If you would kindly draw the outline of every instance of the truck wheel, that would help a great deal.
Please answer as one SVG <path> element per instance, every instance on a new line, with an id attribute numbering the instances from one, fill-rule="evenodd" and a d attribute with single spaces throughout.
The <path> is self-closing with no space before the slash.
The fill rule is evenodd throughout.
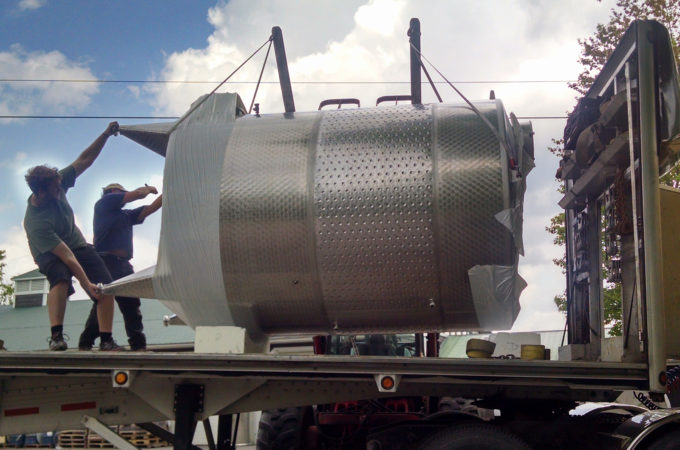
<path id="1" fill-rule="evenodd" d="M 525 442 L 518 437 L 510 433 L 506 432 L 495 426 L 484 424 L 473 424 L 457 425 L 447 428 L 437 433 L 423 441 L 418 448 L 420 450 L 529 450 L 530 448 Z"/>
<path id="2" fill-rule="evenodd" d="M 649 443 L 649 444 L 644 447 L 649 450 L 676 450 L 680 448 L 680 430 L 676 430 L 664 434 Z"/>
<path id="3" fill-rule="evenodd" d="M 282 408 L 263 411 L 260 419 L 257 436 L 256 447 L 257 450 L 298 450 L 301 446 L 301 440 L 304 417 L 307 408 L 303 407 L 293 407 L 291 408 Z"/>

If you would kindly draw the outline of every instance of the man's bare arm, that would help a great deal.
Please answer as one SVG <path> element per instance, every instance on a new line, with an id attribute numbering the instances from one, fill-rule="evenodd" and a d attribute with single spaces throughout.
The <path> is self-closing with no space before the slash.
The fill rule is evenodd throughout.
<path id="1" fill-rule="evenodd" d="M 83 288 L 89 293 L 96 298 L 99 299 L 99 295 L 95 284 L 91 283 L 81 266 L 68 246 L 63 241 L 54 248 L 50 251 L 61 260 L 65 264 L 78 280 Z"/>
<path id="2" fill-rule="evenodd" d="M 157 194 L 158 192 L 156 188 L 152 186 L 145 185 L 136 189 L 132 191 L 126 192 L 123 198 L 122 203 L 124 204 L 144 198 L 150 194 Z"/>
<path id="3" fill-rule="evenodd" d="M 89 147 L 84 150 L 72 164 L 75 170 L 77 176 L 83 173 L 86 169 L 90 167 L 94 161 L 99 155 L 109 137 L 114 134 L 117 133 L 119 126 L 117 122 L 111 122 L 103 133 L 95 139 L 95 140 Z"/>
<path id="4" fill-rule="evenodd" d="M 141 223 L 146 217 L 155 212 L 162 206 L 162 195 L 160 195 L 150 204 L 145 206 L 139 214 L 138 219 Z"/>

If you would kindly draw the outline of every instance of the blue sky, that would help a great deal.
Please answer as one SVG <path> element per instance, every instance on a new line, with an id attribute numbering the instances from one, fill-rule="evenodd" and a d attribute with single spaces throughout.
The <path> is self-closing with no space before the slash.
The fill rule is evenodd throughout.
<path id="1" fill-rule="evenodd" d="M 577 38 L 589 37 L 598 22 L 606 21 L 614 1 L 564 0 L 529 0 L 495 1 L 431 0 L 426 3 L 414 0 L 298 0 L 238 0 L 229 2 L 196 0 L 95 1 L 87 0 L 5 0 L 0 3 L 0 79 L 159 80 L 220 81 L 268 38 L 272 25 L 282 26 L 292 78 L 297 111 L 314 110 L 324 98 L 356 97 L 369 107 L 379 95 L 408 93 L 408 84 L 375 84 L 376 82 L 409 80 L 407 30 L 410 17 L 421 18 L 423 53 L 450 79 L 460 81 L 512 81 L 516 83 L 458 84 L 470 99 L 487 99 L 490 88 L 519 116 L 560 116 L 573 107 L 575 94 L 562 83 L 517 83 L 529 80 L 574 80 L 579 72 Z M 6 184 L 0 192 L 0 248 L 8 252 L 6 273 L 11 276 L 33 269 L 21 223 L 29 191 L 22 177 L 30 166 L 47 163 L 61 168 L 72 161 L 108 125 L 109 119 L 0 119 L 0 175 Z M 0 82 L 0 115 L 115 116 L 179 116 L 200 95 L 209 92 L 217 84 L 91 83 Z M 537 167 L 528 180 L 525 214 L 525 257 L 520 262 L 520 271 L 530 284 L 521 299 L 523 309 L 517 322 L 517 329 L 560 329 L 564 323 L 551 298 L 562 290 L 565 282 L 550 260 L 560 255 L 543 228 L 557 211 L 554 177 L 556 161 L 546 150 L 551 138 L 561 137 L 563 120 L 534 120 Z M 120 136 L 110 139 L 97 162 L 79 178 L 69 198 L 85 236 L 92 239 L 92 208 L 104 185 L 116 181 L 130 188 L 153 182 L 162 190 L 163 158 Z M 138 270 L 155 263 L 161 215 L 156 215 L 136 229 L 134 264 Z M 277 84 L 264 84 L 257 95 L 263 112 L 280 112 L 283 108 Z M 260 53 L 233 80 L 256 81 L 264 57 Z M 230 83 L 222 90 L 238 92 L 248 106 L 255 85 Z M 350 81 L 370 81 L 374 84 L 303 84 L 310 81 Z M 439 87 L 445 102 L 461 102 L 450 89 Z M 276 81 L 272 55 L 263 80 Z M 430 90 L 424 89 L 424 102 L 435 100 Z M 152 122 L 120 118 L 120 124 Z"/>

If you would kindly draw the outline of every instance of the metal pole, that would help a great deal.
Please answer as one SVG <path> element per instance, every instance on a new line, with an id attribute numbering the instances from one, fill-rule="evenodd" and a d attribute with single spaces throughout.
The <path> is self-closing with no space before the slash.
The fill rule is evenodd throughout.
<path id="1" fill-rule="evenodd" d="M 290 79 L 289 75 L 284 43 L 281 28 L 277 26 L 272 28 L 272 37 L 275 53 L 279 78 L 284 104 L 285 112 L 295 112 L 295 107 Z"/>
<path id="2" fill-rule="evenodd" d="M 654 66 L 654 48 L 649 39 L 649 27 L 643 22 L 637 22 L 639 104 L 640 118 L 640 133 L 642 189 L 645 286 L 645 298 L 647 317 L 647 345 L 650 392 L 664 393 L 666 388 L 659 379 L 666 371 L 665 330 L 664 323 L 664 297 L 662 279 L 662 259 L 660 213 L 659 174 L 657 147 L 655 71 Z"/>
<path id="3" fill-rule="evenodd" d="M 216 447 L 213 434 L 212 428 L 211 426 L 209 417 L 202 421 L 209 449 L 210 450 L 216 450 Z"/>
<path id="4" fill-rule="evenodd" d="M 419 19 L 413 17 L 410 21 L 410 26 L 408 32 L 410 47 L 411 90 L 411 100 L 412 104 L 422 104 L 421 91 L 421 64 L 420 53 L 421 48 L 420 43 L 420 24 Z"/>
<path id="5" fill-rule="evenodd" d="M 588 258 L 590 262 L 588 303 L 588 341 L 590 344 L 590 349 L 587 355 L 587 359 L 596 360 L 600 355 L 603 326 L 602 305 L 602 290 L 601 237 L 601 212 L 600 204 L 596 199 L 592 199 L 588 204 L 587 208 L 588 220 Z"/>
<path id="6" fill-rule="evenodd" d="M 197 421 L 195 416 L 197 412 L 203 412 L 204 385 L 180 384 L 175 386 L 174 413 L 175 411 L 175 441 L 173 447 L 174 450 L 187 450 L 192 448 L 192 443 Z"/>
<path id="7" fill-rule="evenodd" d="M 232 431 L 232 415 L 230 414 L 219 415 L 218 425 L 217 442 L 217 450 L 229 450 L 233 449 L 235 444 L 231 441 Z"/>
<path id="8" fill-rule="evenodd" d="M 635 145 L 636 121 L 633 115 L 631 62 L 627 61 L 624 72 L 626 82 L 629 147 L 630 188 L 629 197 L 631 208 L 631 221 L 633 228 L 632 236 L 622 237 L 622 266 L 623 284 L 622 288 L 623 326 L 624 343 L 623 348 L 623 360 L 627 361 L 640 359 L 641 352 L 640 331 L 644 326 L 642 319 L 641 303 L 643 278 L 641 273 L 640 237 L 640 231 L 638 219 L 638 189 Z M 633 313 L 632 305 L 635 305 L 635 316 L 631 317 Z M 635 342 L 634 349 L 628 344 Z"/>
<path id="9" fill-rule="evenodd" d="M 427 334 L 426 353 L 426 357 L 439 357 L 439 333 L 432 332 Z"/>
<path id="10" fill-rule="evenodd" d="M 424 335 L 423 333 L 416 333 L 415 336 L 415 356 L 417 357 L 421 357 L 425 356 Z"/>
<path id="11" fill-rule="evenodd" d="M 573 232 L 574 218 L 575 214 L 573 209 L 567 209 L 565 212 L 565 252 L 566 274 L 566 290 L 565 290 L 567 314 L 567 319 L 565 327 L 568 333 L 567 344 L 575 344 L 575 334 L 576 324 L 574 316 L 574 312 L 572 306 L 575 302 L 574 275 L 574 264 L 575 254 L 573 246 L 574 239 Z M 573 184 L 572 180 L 565 180 L 565 192 L 568 192 Z M 562 339 L 562 346 L 564 343 L 564 339 Z"/>

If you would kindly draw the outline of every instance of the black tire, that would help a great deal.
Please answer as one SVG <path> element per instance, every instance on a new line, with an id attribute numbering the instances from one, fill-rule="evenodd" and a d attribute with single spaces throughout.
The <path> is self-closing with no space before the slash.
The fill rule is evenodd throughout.
<path id="1" fill-rule="evenodd" d="M 458 424 L 447 428 L 426 439 L 418 446 L 418 450 L 530 450 L 530 447 L 522 439 L 495 426 L 483 423 L 477 424 Z"/>
<path id="2" fill-rule="evenodd" d="M 303 407 L 294 407 L 290 408 L 282 408 L 263 411 L 259 423 L 256 444 L 256 450 L 298 450 L 301 446 L 301 440 L 305 413 L 307 408 Z"/>
<path id="3" fill-rule="evenodd" d="M 644 447 L 648 450 L 676 450 L 680 449 L 680 430 L 675 430 L 666 433 L 660 436 L 652 441 Z"/>

